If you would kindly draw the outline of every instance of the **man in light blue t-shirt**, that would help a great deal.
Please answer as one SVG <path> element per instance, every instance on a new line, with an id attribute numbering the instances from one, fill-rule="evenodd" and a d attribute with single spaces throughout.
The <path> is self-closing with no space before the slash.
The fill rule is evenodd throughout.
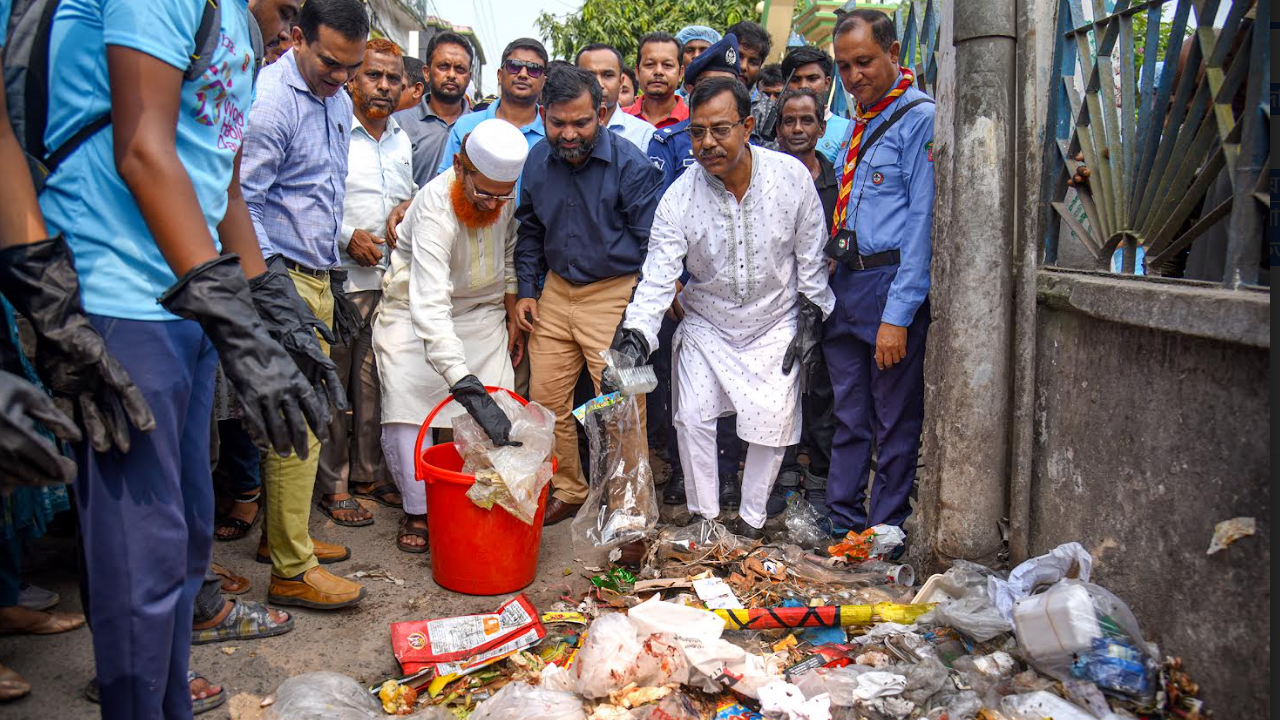
<path id="1" fill-rule="evenodd" d="M 324 364 L 306 358 L 320 350 L 293 298 L 281 292 L 281 277 L 266 272 L 246 207 L 235 180 L 256 65 L 246 0 L 222 0 L 217 35 L 197 49 L 198 28 L 209 5 L 197 0 L 61 0 L 51 28 L 49 110 L 44 146 L 53 149 L 109 112 L 111 120 L 72 151 L 49 178 L 39 200 L 51 233 L 64 234 L 79 269 L 87 318 L 137 386 L 156 418 L 152 432 L 131 432 L 128 450 L 101 452 L 85 441 L 73 447 L 79 470 L 76 495 L 85 559 L 87 610 L 93 624 L 97 684 L 104 718 L 179 718 L 198 711 L 226 699 L 211 686 L 188 682 L 193 603 L 211 557 L 213 510 L 208 441 L 215 371 L 219 362 L 243 404 L 245 425 L 280 454 L 290 452 L 309 427 L 324 430 L 328 410 L 299 368 L 319 378 Z"/>

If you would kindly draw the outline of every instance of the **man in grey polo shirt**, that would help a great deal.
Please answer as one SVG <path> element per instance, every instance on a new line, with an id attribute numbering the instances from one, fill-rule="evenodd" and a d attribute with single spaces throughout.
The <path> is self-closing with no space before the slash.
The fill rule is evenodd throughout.
<path id="1" fill-rule="evenodd" d="M 394 114 L 395 119 L 408 135 L 413 147 L 413 162 L 414 182 L 420 187 L 425 186 L 435 175 L 441 159 L 440 155 L 447 142 L 450 130 L 458 118 L 471 111 L 465 92 L 472 78 L 473 51 L 467 40 L 457 33 L 445 31 L 433 36 L 428 45 L 424 75 L 428 92 L 417 106 Z"/>

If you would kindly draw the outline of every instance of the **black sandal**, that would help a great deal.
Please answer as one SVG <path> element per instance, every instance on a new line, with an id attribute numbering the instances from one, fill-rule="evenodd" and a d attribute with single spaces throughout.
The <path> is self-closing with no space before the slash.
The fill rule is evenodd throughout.
<path id="1" fill-rule="evenodd" d="M 322 499 L 317 503 L 317 507 L 337 525 L 348 527 L 361 527 L 373 524 L 374 520 L 372 514 L 365 518 L 357 520 L 344 520 L 334 515 L 335 511 L 346 510 L 356 510 L 367 512 L 353 496 L 342 500 L 331 502 L 327 502 Z"/>
<path id="2" fill-rule="evenodd" d="M 400 524 L 396 540 L 396 545 L 398 549 L 404 552 L 414 554 L 420 554 L 428 552 L 428 527 L 410 527 L 409 522 L 420 517 L 425 523 L 426 516 L 416 516 L 406 515 L 402 520 Z M 404 536 L 414 536 L 423 538 L 423 545 L 419 546 L 402 543 L 401 541 Z"/>
<path id="3" fill-rule="evenodd" d="M 382 482 L 375 485 L 367 492 L 362 492 L 352 489 L 351 493 L 353 496 L 370 499 L 384 506 L 402 510 L 402 502 L 392 502 L 385 497 L 390 494 L 400 495 L 400 490 L 392 483 L 386 482 Z"/>
<path id="4" fill-rule="evenodd" d="M 228 516 L 223 516 L 216 519 L 214 536 L 215 540 L 227 542 L 238 540 L 246 536 L 261 519 L 262 511 L 260 500 L 262 494 L 260 490 L 247 498 L 234 497 L 233 502 L 239 504 L 256 504 L 257 508 L 252 520 L 247 522 L 241 519 Z M 220 535 L 218 531 L 228 527 L 232 532 L 226 535 Z"/>

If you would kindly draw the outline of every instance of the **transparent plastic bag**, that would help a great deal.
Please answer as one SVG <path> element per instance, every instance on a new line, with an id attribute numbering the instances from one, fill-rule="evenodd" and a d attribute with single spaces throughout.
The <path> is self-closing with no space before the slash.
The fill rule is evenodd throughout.
<path id="1" fill-rule="evenodd" d="M 660 562 L 676 562 L 695 563 L 717 555 L 729 553 L 738 550 L 746 551 L 750 547 L 750 543 L 731 533 L 721 524 L 712 520 L 700 519 L 684 527 L 669 526 L 662 529 L 657 536 L 656 559 Z"/>
<path id="2" fill-rule="evenodd" d="M 470 720 L 587 720 L 580 699 L 573 694 L 530 685 L 519 682 L 513 682 L 504 686 L 488 700 L 480 703 L 470 716 Z"/>
<path id="3" fill-rule="evenodd" d="M 827 547 L 831 540 L 830 535 L 821 529 L 823 517 L 805 498 L 798 493 L 790 491 L 786 495 L 786 509 L 783 515 L 784 523 L 788 531 L 788 539 L 797 546 L 811 551 Z"/>
<path id="4" fill-rule="evenodd" d="M 659 517 L 658 507 L 648 455 L 647 431 L 641 424 L 637 397 L 614 394 L 597 398 L 575 412 L 584 426 L 589 440 L 591 485 L 587 498 L 572 522 L 571 529 L 575 551 L 585 560 L 591 560 L 623 544 L 643 538 L 653 530 Z"/>
<path id="5" fill-rule="evenodd" d="M 275 694 L 275 701 L 264 713 L 265 720 L 376 720 L 385 716 L 380 703 L 368 690 L 352 678 L 337 672 L 322 671 L 302 674 L 288 679 L 281 684 Z"/>
<path id="6" fill-rule="evenodd" d="M 638 659 L 642 650 L 642 644 L 635 624 L 623 613 L 611 613 L 600 617 L 591 624 L 584 645 L 577 655 L 574 665 L 577 677 L 576 689 L 578 694 L 588 698 L 604 698 L 635 681 L 639 673 Z"/>
<path id="7" fill-rule="evenodd" d="M 988 578 L 998 577 L 989 569 L 975 563 L 957 559 L 952 566 L 942 577 L 939 583 L 944 590 L 955 599 L 939 603 L 935 609 L 920 618 L 919 623 L 949 626 L 980 642 L 984 642 L 1013 630 L 1013 626 L 991 600 L 988 591 Z"/>
<path id="8" fill-rule="evenodd" d="M 467 497 L 478 506 L 487 509 L 497 504 L 525 523 L 532 524 L 538 509 L 540 495 L 553 475 L 550 458 L 554 441 L 555 416 L 537 402 L 522 406 L 505 391 L 494 391 L 491 396 L 512 422 L 511 439 L 521 442 L 520 446 L 495 447 L 487 434 L 469 414 L 463 413 L 453 419 L 455 445 L 464 460 L 463 472 L 475 475 L 476 481 L 467 492 Z"/>

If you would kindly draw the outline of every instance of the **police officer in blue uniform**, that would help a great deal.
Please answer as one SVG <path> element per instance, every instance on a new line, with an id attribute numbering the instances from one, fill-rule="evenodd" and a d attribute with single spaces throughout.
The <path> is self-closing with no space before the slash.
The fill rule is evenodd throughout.
<path id="1" fill-rule="evenodd" d="M 841 185 L 828 254 L 838 261 L 830 282 L 838 302 L 825 327 L 824 350 L 834 389 L 837 421 L 828 487 L 828 506 L 836 531 L 861 530 L 880 523 L 901 526 L 910 513 L 910 494 L 915 480 L 923 415 L 925 341 L 930 320 L 929 300 L 934 184 L 932 148 L 934 103 L 911 84 L 911 72 L 898 66 L 900 47 L 892 20 L 876 10 L 854 10 L 839 23 L 834 39 L 835 59 L 845 87 L 852 90 L 863 125 L 853 122 L 842 144 L 836 165 Z M 873 443 L 877 453 L 877 473 L 868 511 L 866 496 Z M 850 146 L 858 147 L 856 170 L 848 172 Z"/>
<path id="2" fill-rule="evenodd" d="M 687 119 L 655 132 L 648 149 L 650 159 L 664 174 L 664 188 L 669 186 L 687 168 L 696 164 L 692 151 L 692 144 L 686 130 L 691 122 Z M 685 71 L 684 88 L 688 94 L 700 79 L 717 76 L 737 77 L 739 69 L 739 47 L 737 37 L 730 33 L 689 63 Z"/>

